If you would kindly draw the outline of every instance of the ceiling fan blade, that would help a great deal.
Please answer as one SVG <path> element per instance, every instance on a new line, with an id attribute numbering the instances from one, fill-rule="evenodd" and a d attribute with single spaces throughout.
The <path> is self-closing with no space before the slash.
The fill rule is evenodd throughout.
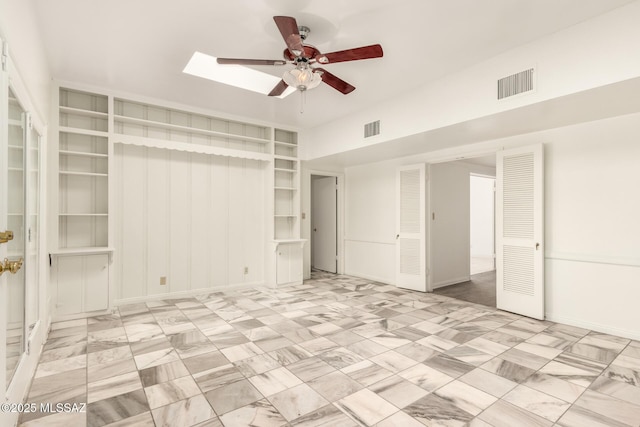
<path id="1" fill-rule="evenodd" d="M 299 32 L 297 23 L 294 17 L 280 16 L 274 16 L 274 20 L 290 52 L 296 57 L 300 56 L 304 51 L 304 47 Z"/>
<path id="2" fill-rule="evenodd" d="M 281 80 L 271 91 L 268 95 L 269 96 L 280 96 L 288 87 L 288 86 L 284 80 Z"/>
<path id="3" fill-rule="evenodd" d="M 280 60 L 271 60 L 249 59 L 245 59 L 223 58 L 217 58 L 217 63 L 227 65 L 286 65 L 288 61 Z"/>
<path id="4" fill-rule="evenodd" d="M 359 60 L 383 57 L 383 51 L 380 44 L 373 45 L 333 52 L 318 56 L 316 59 L 320 64 L 328 64 L 340 62 Z"/>
<path id="5" fill-rule="evenodd" d="M 352 92 L 355 88 L 355 87 L 334 75 L 325 70 L 321 68 L 316 68 L 315 70 L 322 72 L 321 76 L 324 83 L 325 83 L 342 93 L 346 95 Z"/>

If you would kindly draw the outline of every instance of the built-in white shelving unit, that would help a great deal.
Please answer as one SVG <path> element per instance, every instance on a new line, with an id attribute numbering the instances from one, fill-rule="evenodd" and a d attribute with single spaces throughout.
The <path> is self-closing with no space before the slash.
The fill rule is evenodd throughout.
<path id="1" fill-rule="evenodd" d="M 59 158 L 58 169 L 59 177 L 58 212 L 58 249 L 76 249 L 80 250 L 101 248 L 108 249 L 108 127 L 109 119 L 108 96 L 62 88 L 59 91 L 59 117 L 58 152 Z"/>
<path id="2" fill-rule="evenodd" d="M 274 129 L 274 159 L 273 163 L 274 183 L 274 237 L 276 256 L 276 284 L 298 283 L 302 282 L 302 249 L 305 241 L 300 238 L 300 164 L 298 157 L 297 133 L 280 129 Z"/>
<path id="3" fill-rule="evenodd" d="M 300 180 L 299 171 L 299 162 L 297 158 L 297 137 L 296 133 L 275 128 L 274 137 L 274 222 L 274 240 L 278 241 L 288 239 L 299 238 L 299 223 L 298 219 L 299 209 L 299 198 L 298 189 Z"/>
<path id="4" fill-rule="evenodd" d="M 200 112 L 106 94 L 99 90 L 70 87 L 58 87 L 55 106 L 59 119 L 54 131 L 58 149 L 57 243 L 51 253 L 58 259 L 53 272 L 58 275 L 58 297 L 71 302 L 58 306 L 58 315 L 64 316 L 109 308 L 109 274 L 112 257 L 116 225 L 112 217 L 114 210 L 115 173 L 119 169 L 114 161 L 115 145 L 127 145 L 187 152 L 264 162 L 269 197 L 265 206 L 273 207 L 268 218 L 266 242 L 274 242 L 276 250 L 265 253 L 265 262 L 272 267 L 265 268 L 264 283 L 293 283 L 302 281 L 302 247 L 304 240 L 300 239 L 300 169 L 297 132 L 258 124 L 218 117 Z M 23 155 L 19 147 L 12 148 L 16 157 Z M 71 300 L 70 293 L 77 295 L 80 289 L 82 296 Z"/>

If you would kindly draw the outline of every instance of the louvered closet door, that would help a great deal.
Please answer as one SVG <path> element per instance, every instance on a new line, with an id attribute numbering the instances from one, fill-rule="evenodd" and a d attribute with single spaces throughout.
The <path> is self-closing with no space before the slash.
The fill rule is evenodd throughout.
<path id="1" fill-rule="evenodd" d="M 543 242 L 544 232 L 543 223 L 544 217 L 543 192 L 544 186 L 543 146 L 540 144 L 502 151 L 497 154 L 496 234 L 497 270 L 497 308 L 538 319 L 544 319 L 544 246 Z"/>
<path id="2" fill-rule="evenodd" d="M 397 169 L 397 202 L 396 227 L 397 231 L 396 240 L 396 286 L 403 288 L 425 292 L 427 290 L 426 269 L 425 191 L 425 164 L 406 166 Z"/>

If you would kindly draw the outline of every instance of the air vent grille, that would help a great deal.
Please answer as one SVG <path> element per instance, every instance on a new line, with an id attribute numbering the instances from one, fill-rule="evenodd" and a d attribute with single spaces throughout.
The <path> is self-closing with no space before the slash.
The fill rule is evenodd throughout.
<path id="1" fill-rule="evenodd" d="M 380 134 L 380 121 L 378 120 L 373 122 L 365 124 L 364 127 L 364 137 L 366 138 Z"/>
<path id="2" fill-rule="evenodd" d="M 505 77 L 498 80 L 498 100 L 502 99 L 533 90 L 534 88 L 534 69 L 530 67 L 530 69 Z"/>

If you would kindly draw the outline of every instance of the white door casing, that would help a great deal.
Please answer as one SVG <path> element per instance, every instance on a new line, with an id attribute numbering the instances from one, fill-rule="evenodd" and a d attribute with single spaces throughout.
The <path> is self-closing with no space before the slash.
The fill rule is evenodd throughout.
<path id="1" fill-rule="evenodd" d="M 506 150 L 497 153 L 496 208 L 496 250 L 497 272 L 496 288 L 497 308 L 538 319 L 544 319 L 544 169 L 543 144 L 529 146 Z"/>
<path id="2" fill-rule="evenodd" d="M 396 188 L 396 242 L 395 246 L 396 260 L 396 287 L 425 292 L 427 291 L 426 247 L 426 164 L 421 164 L 400 167 L 397 169 Z"/>
<path id="3" fill-rule="evenodd" d="M 311 209 L 312 215 L 312 267 L 325 271 L 335 273 L 337 272 L 337 178 L 333 176 L 319 177 L 311 179 L 312 191 Z"/>
<path id="4" fill-rule="evenodd" d="M 8 201 L 6 196 L 8 192 L 8 123 L 6 119 L 8 115 L 8 77 L 7 73 L 4 69 L 0 69 L 0 196 L 0 232 L 6 231 L 8 224 Z M 4 305 L 0 311 L 0 402 L 5 403 L 7 383 L 6 367 L 7 349 L 6 347 L 7 311 L 4 306 L 7 300 L 7 276 L 3 273 L 0 277 L 0 303 Z M 7 244 L 0 244 L 0 261 L 4 260 L 7 256 Z M 4 423 L 11 414 L 0 413 L 0 421 Z M 0 38 L 0 50 L 3 50 L 4 42 Z"/>

